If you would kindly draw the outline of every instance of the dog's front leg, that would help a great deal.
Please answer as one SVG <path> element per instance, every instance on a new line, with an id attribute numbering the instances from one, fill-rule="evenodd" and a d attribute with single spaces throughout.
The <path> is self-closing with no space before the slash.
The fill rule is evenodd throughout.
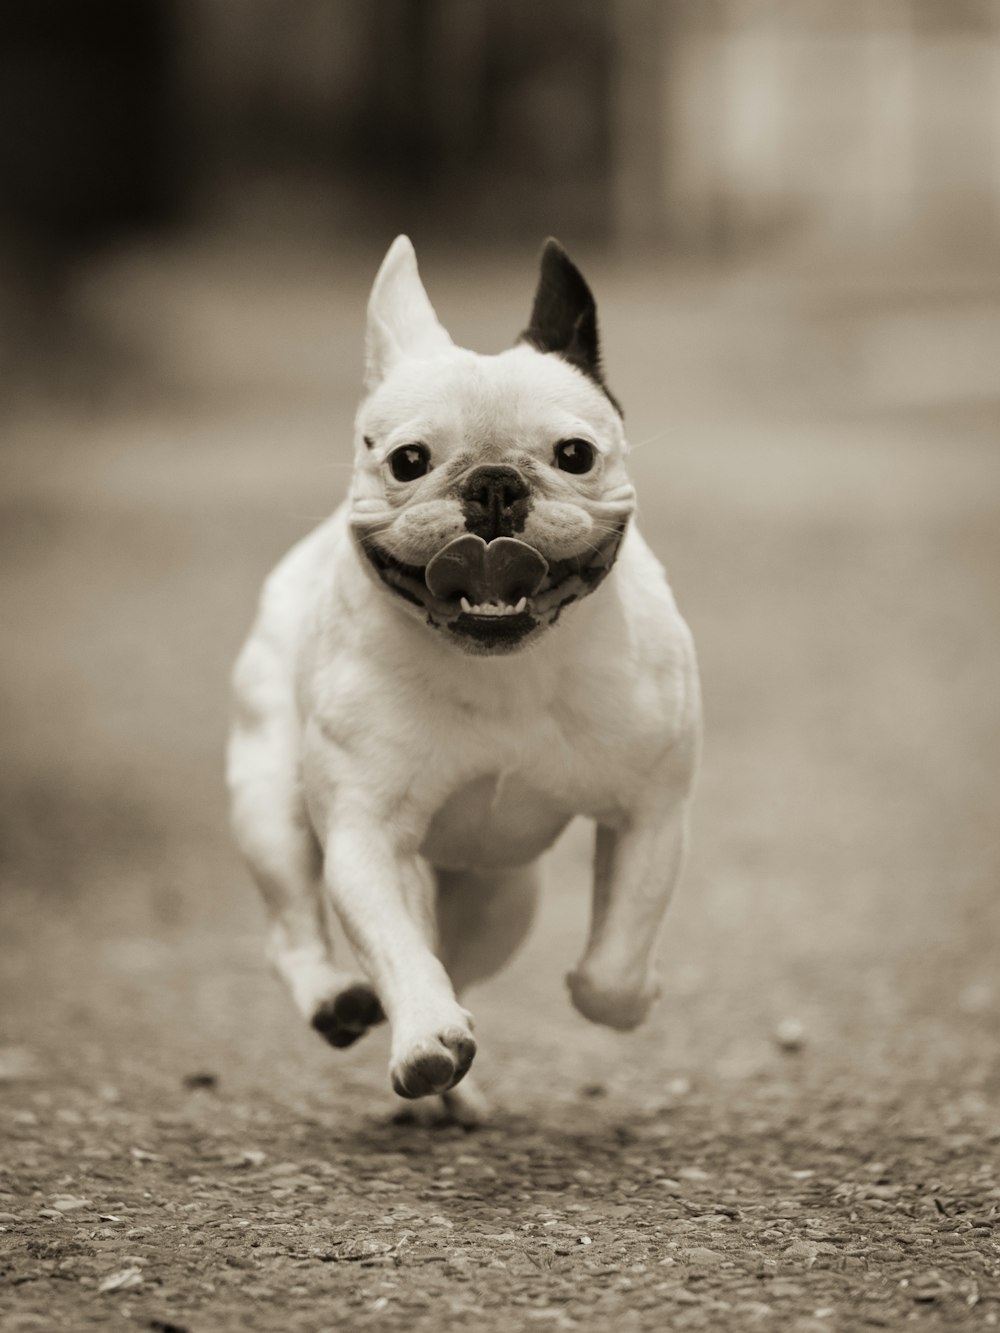
<path id="1" fill-rule="evenodd" d="M 390 1075 L 395 1092 L 411 1099 L 444 1092 L 455 1086 L 469 1069 L 476 1051 L 468 1012 L 459 1005 L 445 969 L 435 955 L 434 882 L 428 865 L 414 852 L 406 851 L 395 844 L 392 824 L 353 812 L 350 818 L 339 818 L 329 830 L 325 845 L 324 878 L 334 906 L 358 958 L 375 987 L 392 1029 Z"/>
<path id="2" fill-rule="evenodd" d="M 626 1030 L 639 1025 L 659 993 L 653 970 L 653 956 L 658 932 L 682 866 L 686 836 L 686 802 L 682 800 L 666 811 L 659 802 L 631 815 L 624 827 L 597 826 L 592 917 L 588 941 L 579 966 L 567 979 L 574 1006 L 591 1021 Z"/>

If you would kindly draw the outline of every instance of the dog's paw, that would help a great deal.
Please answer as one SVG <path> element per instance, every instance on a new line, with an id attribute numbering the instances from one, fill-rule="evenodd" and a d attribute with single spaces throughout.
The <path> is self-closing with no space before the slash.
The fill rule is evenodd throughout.
<path id="1" fill-rule="evenodd" d="M 412 1099 L 448 1092 L 463 1078 L 471 1065 L 476 1052 L 476 1043 L 468 1028 L 453 1027 L 427 1038 L 417 1041 L 391 1064 L 390 1075 L 393 1088 L 400 1097 Z"/>
<path id="2" fill-rule="evenodd" d="M 328 1043 L 337 1048 L 347 1048 L 365 1034 L 370 1027 L 384 1021 L 385 1015 L 378 997 L 367 983 L 356 982 L 319 1004 L 312 1017 L 311 1025 Z"/>
<path id="3" fill-rule="evenodd" d="M 659 994 L 659 986 L 650 981 L 642 986 L 614 985 L 599 981 L 581 969 L 568 975 L 566 980 L 574 1006 L 583 1016 L 596 1023 L 624 1031 L 630 1030 L 642 1023 Z"/>

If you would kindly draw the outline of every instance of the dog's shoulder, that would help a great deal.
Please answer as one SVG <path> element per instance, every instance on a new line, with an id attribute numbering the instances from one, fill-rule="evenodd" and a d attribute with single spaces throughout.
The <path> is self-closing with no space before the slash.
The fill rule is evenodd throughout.
<path id="1" fill-rule="evenodd" d="M 299 541 L 282 558 L 266 578 L 261 589 L 254 623 L 236 662 L 232 679 L 238 705 L 245 706 L 268 695 L 280 681 L 290 686 L 302 673 L 305 660 L 312 656 L 314 642 L 325 613 L 324 603 L 328 596 L 334 571 L 343 564 L 342 556 L 349 542 L 346 507 L 342 506 Z"/>
<path id="2" fill-rule="evenodd" d="M 679 610 L 662 563 L 644 539 L 635 523 L 630 526 L 616 569 L 618 594 L 626 623 L 629 650 L 622 659 L 633 679 L 632 698 L 648 700 L 651 691 L 660 703 L 653 713 L 672 737 L 690 737 L 696 748 L 701 725 L 701 702 L 695 646 L 690 628 Z"/>

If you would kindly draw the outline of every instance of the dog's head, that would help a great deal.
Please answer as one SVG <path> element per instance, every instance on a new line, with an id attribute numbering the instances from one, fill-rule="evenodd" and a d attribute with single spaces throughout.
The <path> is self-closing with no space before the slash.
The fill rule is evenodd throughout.
<path id="1" fill-rule="evenodd" d="M 602 381 L 595 303 L 587 283 L 556 241 L 546 243 L 530 323 L 515 347 L 497 355 L 481 355 L 456 347 L 438 320 L 420 280 L 412 244 L 402 235 L 393 243 L 376 277 L 368 308 L 366 396 L 358 412 L 350 524 L 365 564 L 403 606 L 467 653 L 492 654 L 515 652 L 554 625 L 565 608 L 594 590 L 611 568 L 634 505 L 634 492 L 624 466 L 626 446 L 620 409 Z"/>

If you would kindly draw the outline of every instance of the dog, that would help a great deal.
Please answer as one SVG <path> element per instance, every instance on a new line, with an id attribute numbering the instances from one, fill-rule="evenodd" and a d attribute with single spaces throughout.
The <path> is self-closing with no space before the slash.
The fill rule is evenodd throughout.
<path id="1" fill-rule="evenodd" d="M 485 356 L 454 346 L 425 293 L 410 240 L 399 236 L 378 271 L 368 305 L 364 396 L 357 415 L 353 477 L 348 501 L 287 555 L 265 582 L 257 618 L 234 671 L 235 711 L 227 767 L 234 833 L 269 910 L 269 955 L 303 1017 L 334 1047 L 346 1047 L 386 1018 L 391 1030 L 390 1080 L 399 1097 L 423 1099 L 458 1123 L 475 1124 L 487 1108 L 468 1075 L 476 1050 L 471 1016 L 460 1000 L 469 986 L 499 971 L 524 939 L 536 904 L 539 858 L 576 814 L 596 823 L 591 924 L 582 958 L 567 980 L 572 1003 L 588 1020 L 626 1031 L 643 1021 L 656 996 L 653 947 L 684 857 L 688 811 L 700 746 L 700 696 L 694 647 L 660 566 L 637 530 L 622 414 L 602 371 L 595 301 L 588 284 L 556 240 L 545 243 L 529 325 L 510 350 Z M 330 908 L 343 927 L 364 976 L 334 963 L 327 924 Z"/>

